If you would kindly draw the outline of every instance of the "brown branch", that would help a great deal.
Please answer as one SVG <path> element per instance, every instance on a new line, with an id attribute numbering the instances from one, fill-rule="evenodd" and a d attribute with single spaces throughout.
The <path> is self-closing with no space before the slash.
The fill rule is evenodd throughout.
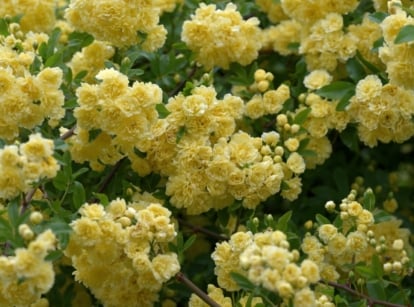
<path id="1" fill-rule="evenodd" d="M 364 294 L 357 291 L 353 289 L 346 285 L 341 284 L 334 282 L 321 280 L 320 283 L 328 285 L 333 287 L 339 289 L 343 290 L 357 297 L 359 297 L 367 300 L 370 306 L 375 304 L 383 306 L 392 307 L 408 307 L 405 305 L 396 304 L 376 299 Z"/>
<path id="2" fill-rule="evenodd" d="M 32 188 L 23 198 L 21 204 L 20 214 L 22 215 L 27 209 L 37 189 L 36 188 Z"/>
<path id="3" fill-rule="evenodd" d="M 217 233 L 200 226 L 196 226 L 180 218 L 178 218 L 176 219 L 180 222 L 179 223 L 189 228 L 195 233 L 202 233 L 208 236 L 216 239 L 220 241 L 226 241 L 230 239 L 227 236 L 223 235 Z"/>
<path id="4" fill-rule="evenodd" d="M 172 90 L 168 95 L 170 97 L 172 97 L 179 93 L 185 86 L 186 82 L 191 78 L 193 77 L 197 70 L 197 68 L 196 64 L 194 64 L 186 79 L 182 80 L 177 86 L 177 87 Z"/>
<path id="5" fill-rule="evenodd" d="M 73 135 L 74 135 L 74 132 L 76 128 L 76 125 L 74 126 L 62 135 L 60 137 L 61 140 L 65 140 L 69 138 Z"/>
<path id="6" fill-rule="evenodd" d="M 182 283 L 186 286 L 201 299 L 207 304 L 212 307 L 220 307 L 220 305 L 211 298 L 203 291 L 199 288 L 181 272 L 178 272 L 175 277 L 178 281 Z"/>
<path id="7" fill-rule="evenodd" d="M 107 187 L 112 180 L 116 173 L 119 169 L 126 158 L 123 158 L 120 160 L 115 164 L 110 172 L 104 179 L 100 185 L 97 192 L 100 193 L 104 192 Z M 96 198 L 91 198 L 93 199 L 89 200 L 90 203 L 98 201 L 98 199 Z"/>

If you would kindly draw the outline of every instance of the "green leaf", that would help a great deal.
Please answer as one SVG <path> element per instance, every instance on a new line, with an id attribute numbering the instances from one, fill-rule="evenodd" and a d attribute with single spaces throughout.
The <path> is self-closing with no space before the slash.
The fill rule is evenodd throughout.
<path id="1" fill-rule="evenodd" d="M 249 279 L 239 273 L 231 272 L 230 275 L 232 279 L 236 282 L 238 286 L 242 288 L 244 290 L 249 290 L 251 291 L 255 289 L 256 287 Z"/>
<path id="2" fill-rule="evenodd" d="M 138 77 L 144 74 L 144 71 L 141 69 L 130 69 L 127 71 L 127 75 L 130 80 L 136 80 L 140 79 Z"/>
<path id="3" fill-rule="evenodd" d="M 355 272 L 361 276 L 362 277 L 366 279 L 372 279 L 376 276 L 375 275 L 371 267 L 366 266 L 368 265 L 363 264 L 361 265 L 357 265 L 355 268 Z"/>
<path id="4" fill-rule="evenodd" d="M 342 98 L 350 92 L 355 90 L 355 85 L 352 83 L 344 81 L 337 81 L 327 85 L 316 91 L 316 95 L 317 94 L 323 97 L 334 100 L 338 100 Z"/>
<path id="5" fill-rule="evenodd" d="M 380 278 L 382 278 L 384 274 L 383 266 L 382 263 L 379 258 L 377 254 L 374 254 L 372 257 L 371 262 L 371 266 L 374 273 L 375 277 Z"/>
<path id="6" fill-rule="evenodd" d="M 301 111 L 297 114 L 296 115 L 293 121 L 293 125 L 294 124 L 302 125 L 304 123 L 311 111 L 311 108 L 305 108 L 305 109 Z"/>
<path id="7" fill-rule="evenodd" d="M 63 252 L 60 250 L 57 250 L 49 252 L 47 256 L 45 258 L 46 261 L 50 261 L 52 262 L 58 260 L 63 257 Z"/>
<path id="8" fill-rule="evenodd" d="M 8 36 L 9 35 L 8 24 L 8 23 L 4 18 L 0 18 L 0 35 L 4 36 Z"/>
<path id="9" fill-rule="evenodd" d="M 100 204 L 102 204 L 104 207 L 108 205 L 109 204 L 109 200 L 107 195 L 106 194 L 94 192 L 93 195 L 95 197 L 99 200 Z"/>
<path id="10" fill-rule="evenodd" d="M 342 97 L 338 103 L 336 107 L 336 111 L 345 111 L 346 107 L 349 105 L 350 101 L 350 100 L 355 94 L 355 90 L 351 90 Z"/>
<path id="11" fill-rule="evenodd" d="M 350 78 L 355 82 L 357 82 L 365 77 L 366 73 L 364 68 L 357 58 L 356 57 L 352 57 L 354 58 L 349 59 L 346 64 L 346 69 Z"/>
<path id="12" fill-rule="evenodd" d="M 381 23 L 389 14 L 388 14 L 384 12 L 380 12 L 380 11 L 368 15 L 368 18 L 373 21 L 377 23 Z"/>
<path id="13" fill-rule="evenodd" d="M 73 172 L 72 179 L 75 179 L 81 175 L 88 172 L 89 170 L 89 168 L 83 167 L 81 168 L 74 173 Z"/>
<path id="14" fill-rule="evenodd" d="M 331 224 L 331 221 L 327 218 L 324 216 L 320 214 L 316 214 L 315 218 L 319 225 L 330 224 Z"/>
<path id="15" fill-rule="evenodd" d="M 375 201 L 376 203 L 375 196 L 375 195 L 372 189 L 367 189 L 364 193 L 363 197 L 362 204 L 364 208 L 370 211 L 373 211 L 375 207 Z"/>
<path id="16" fill-rule="evenodd" d="M 102 130 L 98 128 L 96 129 L 92 129 L 88 131 L 89 136 L 88 140 L 89 142 L 93 142 L 102 132 Z"/>
<path id="17" fill-rule="evenodd" d="M 83 186 L 82 183 L 78 182 L 79 181 L 74 181 L 73 184 L 73 192 L 72 196 L 73 204 L 75 209 L 79 209 L 86 201 L 85 191 Z"/>
<path id="18" fill-rule="evenodd" d="M 407 304 L 409 298 L 411 293 L 411 290 L 407 289 L 403 289 L 399 291 L 398 291 L 393 295 L 389 298 L 389 302 L 402 305 Z"/>
<path id="19" fill-rule="evenodd" d="M 59 171 L 55 177 L 53 178 L 52 183 L 55 188 L 60 191 L 65 191 L 68 183 L 68 179 L 63 171 Z"/>
<path id="20" fill-rule="evenodd" d="M 383 222 L 388 221 L 394 218 L 393 215 L 392 215 L 385 211 L 380 209 L 375 209 L 373 213 L 375 222 Z"/>
<path id="21" fill-rule="evenodd" d="M 56 67 L 62 64 L 63 62 L 63 56 L 62 52 L 58 51 L 49 57 L 46 61 L 44 65 L 46 67 Z"/>
<path id="22" fill-rule="evenodd" d="M 401 28 L 394 41 L 395 44 L 399 44 L 407 42 L 410 42 L 414 40 L 414 25 L 410 24 L 411 25 L 406 25 Z"/>
<path id="23" fill-rule="evenodd" d="M 169 111 L 168 110 L 163 103 L 161 103 L 156 105 L 156 109 L 158 113 L 159 118 L 162 119 L 166 118 L 171 112 Z"/>
<path id="24" fill-rule="evenodd" d="M 188 249 L 188 248 L 192 246 L 192 245 L 195 241 L 197 237 L 197 235 L 193 234 L 195 235 L 190 236 L 186 241 L 183 246 L 183 250 L 181 251 L 184 251 Z"/>
<path id="25" fill-rule="evenodd" d="M 385 288 L 383 283 L 379 280 L 374 280 L 372 281 L 367 281 L 366 287 L 367 287 L 368 294 L 370 297 L 386 301 L 387 300 L 387 296 L 385 292 Z"/>
<path id="26" fill-rule="evenodd" d="M 10 222 L 10 223 L 13 227 L 17 227 L 19 223 L 19 209 L 20 197 L 17 197 L 10 201 L 7 207 L 8 214 L 8 218 Z"/>
<path id="27" fill-rule="evenodd" d="M 147 153 L 146 152 L 142 152 L 138 149 L 135 147 L 134 148 L 134 153 L 137 157 L 141 158 L 145 158 L 147 155 Z"/>
<path id="28" fill-rule="evenodd" d="M 359 152 L 359 138 L 355 127 L 353 126 L 348 126 L 345 130 L 340 133 L 340 138 L 343 144 L 353 151 L 354 152 Z"/>
<path id="29" fill-rule="evenodd" d="M 68 46 L 73 47 L 80 48 L 78 49 L 85 47 L 89 45 L 94 41 L 94 37 L 92 35 L 85 32 L 81 32 L 76 31 L 72 32 L 71 32 L 68 37 Z"/>
<path id="30" fill-rule="evenodd" d="M 184 89 L 183 87 L 182 93 L 184 96 L 188 96 L 192 94 L 192 92 L 195 87 L 195 85 L 191 82 L 187 81 L 185 84 Z"/>
<path id="31" fill-rule="evenodd" d="M 278 231 L 279 230 L 283 232 L 286 232 L 288 229 L 288 225 L 292 215 L 292 210 L 291 210 L 287 212 L 278 219 L 276 227 Z"/>
<path id="32" fill-rule="evenodd" d="M 185 126 L 181 126 L 178 131 L 176 137 L 176 143 L 178 144 L 182 138 L 185 134 L 186 132 L 186 128 Z"/>

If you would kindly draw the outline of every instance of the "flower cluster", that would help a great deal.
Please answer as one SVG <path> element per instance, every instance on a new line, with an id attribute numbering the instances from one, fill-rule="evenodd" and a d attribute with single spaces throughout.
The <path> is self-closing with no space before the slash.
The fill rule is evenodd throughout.
<path id="1" fill-rule="evenodd" d="M 138 203 L 127 204 L 123 199 L 117 199 L 112 201 L 105 207 L 99 204 L 84 204 L 79 211 L 82 216 L 71 223 L 73 231 L 68 245 L 64 252 L 70 258 L 75 269 L 74 278 L 87 286 L 98 299 L 106 306 L 152 306 L 157 299 L 162 285 L 178 272 L 180 267 L 176 253 L 168 252 L 168 243 L 173 241 L 176 235 L 174 225 L 170 219 L 170 211 L 158 204 L 154 203 L 146 207 Z"/>
<path id="2" fill-rule="evenodd" d="M 377 256 L 384 266 L 384 271 L 388 274 L 392 272 L 404 276 L 409 274 L 409 260 L 408 256 L 409 246 L 409 231 L 406 229 L 400 229 L 401 221 L 393 219 L 376 223 L 373 215 L 370 211 L 366 209 L 356 200 L 356 192 L 352 191 L 347 198 L 343 199 L 339 206 L 340 210 L 338 214 L 341 221 L 341 226 L 334 224 L 323 224 L 318 227 L 314 236 L 308 233 L 303 240 L 301 247 L 311 260 L 318 264 L 320 272 L 322 278 L 329 281 L 335 281 L 343 277 L 347 277 L 352 267 L 346 264 L 357 263 L 361 263 L 370 264 L 374 256 Z M 328 211 L 333 212 L 336 206 L 334 202 L 330 201 L 325 206 Z M 368 189 L 366 193 L 373 193 Z"/>
<path id="3" fill-rule="evenodd" d="M 75 53 L 70 62 L 69 65 L 72 70 L 74 76 L 83 71 L 87 71 L 87 75 L 85 76 L 83 80 L 89 83 L 94 83 L 96 75 L 105 68 L 104 64 L 106 60 L 110 59 L 114 55 L 115 51 L 113 47 L 103 42 L 99 41 L 94 41 L 93 43 L 84 48 L 79 52 Z"/>
<path id="4" fill-rule="evenodd" d="M 30 191 L 31 185 L 43 178 L 52 178 L 56 176 L 59 166 L 56 160 L 53 156 L 53 152 L 54 146 L 52 141 L 44 138 L 39 134 L 32 134 L 27 142 L 20 145 L 8 145 L 0 150 L 0 198 L 7 199 L 15 197 L 20 193 Z"/>
<path id="5" fill-rule="evenodd" d="M 339 2 L 334 0 L 325 0 L 319 1 L 307 0 L 303 1 L 299 0 L 282 0 L 281 4 L 284 11 L 290 18 L 295 19 L 307 26 L 311 25 L 320 20 L 323 20 L 329 13 L 333 13 L 344 14 L 351 12 L 358 6 L 358 0 L 348 0 Z"/>
<path id="6" fill-rule="evenodd" d="M 156 122 L 159 116 L 154 106 L 162 101 L 162 92 L 158 86 L 150 83 L 135 82 L 132 86 L 128 86 L 128 77 L 113 69 L 106 69 L 99 72 L 96 77 L 101 82 L 97 84 L 83 84 L 77 89 L 76 94 L 78 98 L 79 107 L 75 108 L 74 115 L 77 119 L 76 135 L 68 140 L 73 158 L 77 162 L 89 161 L 93 169 L 99 170 L 103 168 L 104 164 L 114 164 L 124 156 L 128 156 L 132 162 L 140 158 L 135 152 L 146 152 L 150 146 L 151 128 Z"/>
<path id="7" fill-rule="evenodd" d="M 247 306 L 250 296 L 246 295 L 241 297 L 234 305 L 231 297 L 224 296 L 223 290 L 209 283 L 207 290 L 209 298 L 210 297 L 218 304 L 223 307 L 231 307 L 236 305 L 241 307 L 252 306 L 256 306 L 256 304 L 263 304 L 263 300 L 259 297 L 255 297 L 251 298 L 250 304 Z M 189 301 L 189 307 L 208 307 L 209 305 L 203 302 L 199 297 L 194 294 L 192 294 Z"/>
<path id="8" fill-rule="evenodd" d="M 360 139 L 366 144 L 371 147 L 376 146 L 378 140 L 385 143 L 392 141 L 400 143 L 410 138 L 414 133 L 414 124 L 411 119 L 414 114 L 414 91 L 408 90 L 401 86 L 389 83 L 383 85 L 380 79 L 375 75 L 368 75 L 367 77 L 359 81 L 356 87 L 356 93 L 348 107 L 347 112 L 358 125 L 358 134 Z"/>
<path id="9" fill-rule="evenodd" d="M 288 86 L 284 84 L 280 85 L 276 90 L 269 90 L 269 83 L 272 79 L 274 77 L 270 74 L 265 75 L 263 70 L 258 70 L 255 74 L 255 83 L 252 84 L 249 89 L 254 92 L 257 91 L 260 93 L 254 95 L 245 105 L 245 115 L 253 119 L 256 119 L 265 115 L 272 114 L 277 114 L 283 107 L 284 102 L 290 97 L 290 91 Z"/>
<path id="10" fill-rule="evenodd" d="M 342 15 L 353 11 L 359 3 L 355 0 L 336 2 L 331 0 L 319 1 L 310 1 L 287 0 L 281 1 L 280 6 L 283 14 L 290 19 L 283 18 L 280 23 L 275 26 L 271 26 L 263 30 L 262 34 L 263 46 L 267 49 L 272 49 L 283 55 L 299 53 L 304 55 L 309 70 L 324 69 L 333 72 L 336 68 L 339 62 L 344 62 L 355 54 L 357 48 L 358 38 L 350 31 L 344 30 L 343 18 Z M 269 17 L 271 21 L 275 18 L 270 15 Z M 261 7 L 266 7 L 263 3 Z M 278 9 L 277 4 L 273 4 Z M 270 8 L 264 9 L 268 11 Z"/>
<path id="11" fill-rule="evenodd" d="M 142 48 L 149 51 L 153 51 L 161 47 L 164 43 L 166 36 L 166 30 L 163 26 L 158 24 L 160 13 L 160 9 L 156 3 L 140 0 L 127 1 L 125 0 L 72 0 L 65 13 L 66 19 L 78 30 L 90 33 L 98 40 L 109 42 L 115 46 L 120 47 L 127 47 L 136 44 L 141 44 Z"/>
<path id="12" fill-rule="evenodd" d="M 0 9 L 0 17 L 22 15 L 20 22 L 21 27 L 24 32 L 34 31 L 33 32 L 50 32 L 55 24 L 56 18 L 55 19 L 56 0 L 19 0 L 15 1 L 11 0 L 3 0 Z"/>
<path id="13" fill-rule="evenodd" d="M 53 127 L 57 125 L 59 121 L 64 115 L 64 96 L 60 88 L 63 72 L 58 68 L 45 68 L 36 75 L 30 74 L 30 66 L 33 62 L 35 56 L 33 46 L 47 40 L 47 35 L 38 35 L 31 33 L 25 35 L 18 33 L 19 26 L 14 27 L 12 23 L 9 28 L 15 28 L 16 35 L 0 36 L 0 102 L 2 109 L 0 116 L 0 137 L 10 140 L 17 136 L 20 127 L 30 129 L 41 124 L 47 117 L 49 120 L 49 124 Z M 16 46 L 20 46 L 23 50 L 19 52 Z"/>
<path id="14" fill-rule="evenodd" d="M 277 23 L 288 18 L 288 17 L 283 11 L 281 3 L 276 2 L 271 0 L 255 0 L 256 3 L 259 8 L 266 13 L 270 21 L 274 23 Z"/>
<path id="15" fill-rule="evenodd" d="M 309 286 L 314 283 L 318 282 L 320 278 L 318 265 L 310 259 L 304 259 L 298 266 L 299 256 L 298 250 L 290 250 L 290 246 L 284 233 L 279 231 L 268 231 L 261 233 L 256 233 L 251 244 L 240 254 L 240 262 L 242 267 L 247 270 L 247 276 L 253 283 L 262 285 L 269 290 L 278 293 L 282 299 L 287 302 L 292 299 L 295 306 L 309 306 L 316 300 L 313 292 Z"/>
<path id="16" fill-rule="evenodd" d="M 181 38 L 196 55 L 196 60 L 203 65 L 206 69 L 211 69 L 214 65 L 227 69 L 232 62 L 237 62 L 243 65 L 251 63 L 258 55 L 258 51 L 261 47 L 261 41 L 257 39 L 260 35 L 259 22 L 258 18 L 252 17 L 245 21 L 233 3 L 229 3 L 224 10 L 216 9 L 216 5 L 206 5 L 202 2 L 190 21 L 184 21 Z"/>
<path id="17" fill-rule="evenodd" d="M 398 44 L 394 43 L 396 37 L 402 27 L 409 25 L 414 25 L 414 18 L 407 16 L 407 13 L 400 7 L 401 3 L 400 1 L 393 1 L 394 6 L 390 6 L 390 12 L 395 12 L 386 18 L 385 18 L 381 24 L 382 31 L 385 43 L 384 46 L 379 49 L 379 58 L 385 63 L 388 76 L 391 84 L 395 84 L 403 87 L 407 89 L 412 89 L 412 85 L 414 81 L 414 72 L 413 74 L 414 64 L 413 60 L 414 51 L 411 43 L 402 43 Z"/>
<path id="18" fill-rule="evenodd" d="M 237 232 L 231 236 L 230 240 L 217 244 L 217 245 L 212 257 L 216 265 L 215 270 L 218 279 L 218 283 L 220 287 L 228 291 L 236 291 L 241 288 L 231 278 L 230 273 L 238 273 L 244 275 L 252 282 L 257 285 L 261 285 L 267 289 L 276 293 L 287 303 L 291 300 L 297 305 L 310 306 L 315 303 L 316 299 L 314 293 L 309 286 L 314 283 L 318 282 L 320 278 L 318 265 L 311 260 L 305 259 L 298 264 L 300 253 L 296 250 L 290 250 L 290 245 L 285 234 L 280 231 L 267 231 L 254 234 L 250 232 Z"/>
<path id="19" fill-rule="evenodd" d="M 337 68 L 338 61 L 344 62 L 355 54 L 357 39 L 350 33 L 345 33 L 343 30 L 343 17 L 338 13 L 331 13 L 314 23 L 310 29 L 310 33 L 305 38 L 301 40 L 301 44 L 299 48 L 299 53 L 304 54 L 307 63 L 308 69 L 312 70 L 319 69 L 325 69 L 329 71 L 333 71 Z"/>
<path id="20" fill-rule="evenodd" d="M 213 88 L 201 86 L 194 89 L 189 96 L 180 95 L 170 100 L 166 107 L 171 113 L 164 119 L 160 119 L 156 127 L 153 140 L 147 158 L 153 169 L 167 175 L 166 192 L 171 198 L 171 203 L 178 207 L 187 208 L 189 214 L 195 214 L 207 211 L 212 208 L 219 209 L 229 205 L 236 199 L 242 200 L 245 207 L 254 208 L 262 201 L 279 191 L 283 178 L 287 186 L 281 194 L 288 199 L 294 199 L 300 191 L 300 178 L 296 176 L 304 172 L 305 166 L 304 159 L 296 152 L 300 141 L 292 139 L 285 141 L 290 153 L 284 151 L 283 145 L 279 144 L 280 136 L 277 132 L 264 133 L 262 137 L 253 137 L 242 131 L 235 132 L 236 124 L 235 120 L 241 118 L 243 111 L 242 99 L 227 94 L 221 101 L 215 98 L 216 94 Z M 265 92 L 263 105 L 272 113 L 280 109 L 289 94 L 288 88 L 283 85 L 276 90 Z M 292 130 L 293 133 L 298 132 L 300 126 L 296 125 Z M 182 134 L 177 141 L 178 133 Z"/>
<path id="21" fill-rule="evenodd" d="M 52 287 L 54 283 L 55 275 L 53 268 L 53 262 L 44 260 L 48 253 L 55 249 L 56 237 L 50 229 L 37 236 L 34 240 L 29 243 L 27 248 L 16 248 L 14 256 L 0 256 L 0 304 L 3 306 L 44 306 L 45 300 L 41 299 L 41 295 L 47 293 Z M 46 307 L 48 305 L 46 300 Z"/>

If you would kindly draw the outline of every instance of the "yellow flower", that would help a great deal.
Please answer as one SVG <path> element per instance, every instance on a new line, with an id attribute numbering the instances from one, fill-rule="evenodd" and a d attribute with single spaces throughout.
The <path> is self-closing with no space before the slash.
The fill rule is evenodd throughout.
<path id="1" fill-rule="evenodd" d="M 257 40 L 260 30 L 258 26 L 259 22 L 258 18 L 251 18 L 245 21 L 238 11 L 233 3 L 228 3 L 224 10 L 216 9 L 216 5 L 206 5 L 202 3 L 196 11 L 191 20 L 184 21 L 183 30 L 181 36 L 182 40 L 196 53 L 196 58 L 198 62 L 205 66 L 206 69 L 210 69 L 214 66 L 218 66 L 227 69 L 231 62 L 237 62 L 243 65 L 249 64 L 257 57 L 261 44 L 260 40 Z"/>
<path id="2" fill-rule="evenodd" d="M 306 259 L 302 261 L 301 266 L 301 272 L 304 277 L 306 277 L 309 282 L 314 283 L 318 282 L 320 280 L 319 269 L 318 265 L 314 262 L 308 259 Z"/>
<path id="3" fill-rule="evenodd" d="M 356 95 L 355 93 L 356 98 L 362 102 L 367 102 L 377 97 L 381 94 L 382 87 L 382 83 L 378 76 L 376 75 L 368 75 L 368 76 L 358 82 L 356 88 Z"/>
<path id="4" fill-rule="evenodd" d="M 316 306 L 316 300 L 314 292 L 309 288 L 308 287 L 300 290 L 296 292 L 293 301 L 294 306 L 305 306 L 307 307 Z"/>
<path id="5" fill-rule="evenodd" d="M 294 152 L 290 154 L 286 162 L 286 164 L 291 171 L 297 174 L 300 174 L 304 172 L 306 167 L 305 161 L 301 155 L 295 152 Z"/>
<path id="6" fill-rule="evenodd" d="M 78 30 L 90 33 L 97 39 L 103 41 L 107 41 L 118 47 L 124 47 L 140 43 L 145 50 L 150 51 L 156 50 L 163 45 L 166 34 L 166 29 L 162 26 L 158 25 L 160 11 L 155 3 L 139 0 L 131 2 L 123 0 L 98 0 L 73 0 L 70 4 L 65 13 L 66 20 Z M 136 34 L 142 32 L 142 36 Z M 141 38 L 146 35 L 146 38 Z"/>
<path id="7" fill-rule="evenodd" d="M 319 70 L 315 70 L 313 71 L 305 77 L 303 82 L 304 82 L 305 87 L 311 90 L 315 90 L 327 85 L 332 81 L 332 76 L 325 70 L 321 69 Z"/>

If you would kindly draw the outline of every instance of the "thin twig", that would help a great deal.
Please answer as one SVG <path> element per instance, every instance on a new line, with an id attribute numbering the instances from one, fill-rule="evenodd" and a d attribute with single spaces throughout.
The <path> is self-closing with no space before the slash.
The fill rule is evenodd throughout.
<path id="1" fill-rule="evenodd" d="M 123 162 L 126 158 L 123 158 L 117 162 L 113 167 L 109 174 L 105 177 L 100 186 L 98 189 L 98 193 L 100 193 L 104 192 L 111 181 L 121 166 Z M 95 202 L 99 199 L 93 198 L 88 202 Z"/>
<path id="2" fill-rule="evenodd" d="M 405 305 L 396 304 L 376 299 L 364 294 L 357 291 L 353 289 L 346 285 L 340 284 L 335 282 L 327 281 L 320 281 L 320 283 L 326 284 L 335 288 L 343 290 L 357 297 L 363 298 L 367 300 L 369 303 L 369 305 L 376 305 L 374 304 L 390 307 L 408 307 Z"/>
<path id="3" fill-rule="evenodd" d="M 175 277 L 178 281 L 182 283 L 186 286 L 207 304 L 212 307 L 220 307 L 220 305 L 211 298 L 203 291 L 199 288 L 181 272 L 178 272 Z"/>
<path id="4" fill-rule="evenodd" d="M 172 90 L 169 94 L 169 95 L 167 96 L 172 97 L 179 93 L 184 87 L 187 81 L 193 77 L 197 69 L 196 63 L 195 65 L 193 65 L 193 66 L 186 79 L 182 80 L 177 86 L 177 87 Z"/>
<path id="5" fill-rule="evenodd" d="M 202 233 L 208 236 L 216 239 L 220 241 L 225 241 L 230 239 L 227 236 L 223 235 L 217 233 L 200 226 L 196 226 L 180 218 L 178 218 L 176 219 L 180 222 L 179 223 L 189 228 L 195 233 Z"/>
<path id="6" fill-rule="evenodd" d="M 73 135 L 74 135 L 74 132 L 76 128 L 76 125 L 74 126 L 62 135 L 60 137 L 61 140 L 65 140 L 69 138 Z"/>
<path id="7" fill-rule="evenodd" d="M 21 204 L 20 215 L 22 215 L 27 209 L 37 189 L 36 188 L 32 188 L 23 198 Z"/>

